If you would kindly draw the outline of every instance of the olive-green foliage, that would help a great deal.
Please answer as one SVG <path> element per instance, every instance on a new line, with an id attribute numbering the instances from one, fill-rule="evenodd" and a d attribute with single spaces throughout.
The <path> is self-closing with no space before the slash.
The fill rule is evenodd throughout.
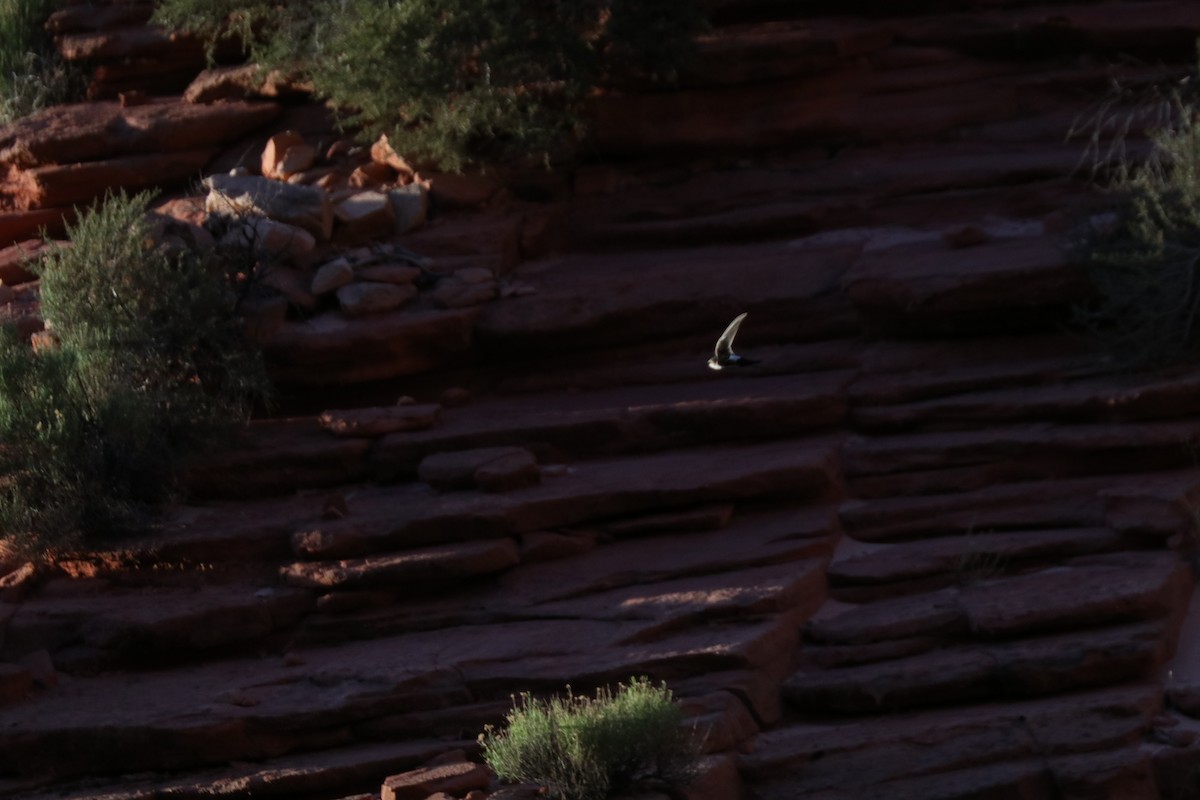
<path id="1" fill-rule="evenodd" d="M 1096 296 L 1076 309 L 1075 321 L 1108 352 L 1119 366 L 1133 367 L 1170 363 L 1196 354 L 1200 341 L 1197 318 L 1200 313 L 1200 126 L 1190 105 L 1177 96 L 1168 104 L 1169 112 L 1161 126 L 1151 132 L 1152 153 L 1144 161 L 1122 161 L 1109 195 L 1111 203 L 1107 213 L 1096 215 L 1078 230 L 1071 244 L 1074 257 L 1086 268 Z"/>
<path id="2" fill-rule="evenodd" d="M 55 0 L 5 0 L 0 5 L 0 123 L 9 122 L 52 104 L 64 102 L 82 93 L 82 78 L 58 57 L 51 40 L 44 29 L 45 22 L 56 6 Z"/>
<path id="3" fill-rule="evenodd" d="M 373 138 L 383 132 L 402 155 L 455 170 L 469 162 L 542 154 L 581 130 L 580 105 L 591 88 L 619 71 L 670 78 L 686 58 L 692 38 L 704 21 L 694 0 L 307 0 L 277 12 L 269 0 L 221 0 L 165 0 L 155 18 L 165 25 L 195 30 L 210 40 L 227 30 L 250 41 L 251 56 L 263 67 L 280 68 L 310 79 L 317 92 L 345 113 L 346 122 Z"/>
<path id="4" fill-rule="evenodd" d="M 536 783 L 545 788 L 549 797 L 561 800 L 599 800 L 630 789 L 640 780 L 652 779 L 667 785 L 684 785 L 694 778 L 701 744 L 698 736 L 682 728 L 682 715 L 666 686 L 654 686 L 644 677 L 619 685 L 616 692 L 602 687 L 593 698 L 573 695 L 551 697 L 543 702 L 523 693 L 508 716 L 505 730 L 498 731 L 489 726 L 480 737 L 485 761 L 503 781 Z"/>
<path id="5" fill-rule="evenodd" d="M 157 506 L 172 496 L 178 459 L 212 443 L 223 432 L 245 420 L 255 399 L 263 396 L 267 386 L 260 354 L 246 340 L 237 313 L 238 297 L 225 274 L 193 255 L 172 253 L 154 244 L 146 215 L 147 196 L 130 197 L 115 195 L 69 228 L 71 246 L 54 249 L 38 263 L 42 313 L 59 344 L 37 354 L 8 331 L 0 342 L 0 505 L 0 533 L 10 538 L 8 545 L 35 555 L 93 541 L 150 520 Z"/>

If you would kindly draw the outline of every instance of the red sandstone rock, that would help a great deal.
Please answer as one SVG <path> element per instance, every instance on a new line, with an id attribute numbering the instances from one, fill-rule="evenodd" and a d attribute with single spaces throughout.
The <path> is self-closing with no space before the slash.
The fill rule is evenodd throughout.
<path id="1" fill-rule="evenodd" d="M 962 571 L 987 565 L 1000 572 L 1023 569 L 1032 563 L 1049 563 L 1081 555 L 1119 550 L 1127 541 L 1108 527 L 967 534 L 879 546 L 867 552 L 834 559 L 829 568 L 831 591 L 840 599 L 863 602 L 898 593 L 906 593 L 919 586 L 959 582 Z"/>
<path id="2" fill-rule="evenodd" d="M 265 344 L 270 372 L 277 378 L 309 385 L 331 385 L 394 377 L 422 372 L 444 365 L 465 353 L 471 347 L 476 309 L 448 311 L 393 312 L 350 320 L 337 313 L 319 314 L 303 322 L 288 325 Z"/>
<path id="3" fill-rule="evenodd" d="M 442 793 L 458 797 L 472 790 L 489 788 L 490 772 L 485 766 L 463 760 L 456 763 L 441 763 L 389 777 L 384 781 L 381 793 L 382 800 L 424 800 L 431 795 Z"/>
<path id="4" fill-rule="evenodd" d="M 21 170 L 9 168 L 7 177 L 0 184 L 0 189 L 9 194 L 8 207 L 23 211 L 31 209 L 43 209 L 86 203 L 104 195 L 107 191 L 123 187 L 129 191 L 179 182 L 199 173 L 217 151 L 213 149 L 199 149 L 148 155 L 131 155 L 99 161 L 33 167 Z"/>
<path id="5" fill-rule="evenodd" d="M 436 265 L 440 271 L 451 271 L 461 265 L 482 266 L 491 269 L 496 276 L 501 277 L 512 271 L 520 261 L 519 240 L 521 217 L 515 214 L 488 214 L 484 215 L 466 215 L 444 218 L 441 224 L 413 231 L 404 238 L 404 246 L 410 253 L 418 253 L 423 257 L 432 260 L 423 266 L 430 267 Z"/>
<path id="6" fill-rule="evenodd" d="M 145 105 L 123 108 L 116 101 L 53 106 L 0 129 L 0 162 L 27 167 L 44 164 L 82 162 L 126 156 L 202 149 L 233 140 L 278 117 L 281 108 L 275 103 L 226 102 L 205 106 L 195 106 L 168 100 L 157 100 Z"/>
<path id="7" fill-rule="evenodd" d="M 894 541 L 923 536 L 951 534 L 960 535 L 972 530 L 1007 529 L 1041 529 L 1057 527 L 1094 527 L 1105 523 L 1101 492 L 1128 482 L 1128 478 L 1076 478 L 1057 481 L 1035 481 L 996 485 L 978 490 L 934 495 L 848 501 L 841 509 L 841 519 L 847 530 L 857 539 L 870 542 Z"/>
<path id="8" fill-rule="evenodd" d="M 700 507 L 677 512 L 670 512 L 611 522 L 598 526 L 606 534 L 620 538 L 633 536 L 654 535 L 666 532 L 685 530 L 717 530 L 725 527 L 729 524 L 734 512 L 732 504 Z"/>
<path id="9" fill-rule="evenodd" d="M 455 276 L 450 276 L 439 281 L 437 287 L 429 294 L 436 307 L 447 309 L 468 308 L 488 303 L 498 295 L 498 286 L 494 281 L 487 283 L 467 283 Z"/>
<path id="10" fill-rule="evenodd" d="M 417 471 L 419 479 L 442 491 L 471 488 L 477 484 L 477 471 L 493 462 L 514 457 L 520 459 L 522 463 L 532 462 L 536 467 L 536 461 L 528 451 L 514 447 L 496 447 L 447 452 L 443 452 L 431 455 L 422 460 Z"/>
<path id="11" fill-rule="evenodd" d="M 1168 617 L 1192 595 L 1193 581 L 1183 564 L 1172 554 L 1150 554 L 1142 559 L 1129 554 L 1104 564 L 1071 566 L 966 586 L 959 596 L 974 636 L 997 637 L 1078 627 Z"/>
<path id="12" fill-rule="evenodd" d="M 746 149 L 819 141 L 902 140 L 933 136 L 959 127 L 1014 116 L 1018 96 L 1011 84 L 995 83 L 985 98 L 977 85 L 942 86 L 903 92 L 873 93 L 875 76 L 867 72 L 843 70 L 813 79 L 793 78 L 784 83 L 778 82 L 659 94 L 621 95 L 610 93 L 593 98 L 588 111 L 594 146 L 607 155 L 652 152 Z M 797 95 L 806 96 L 807 103 L 794 102 Z"/>
<path id="13" fill-rule="evenodd" d="M 396 223 L 395 209 L 387 194 L 373 191 L 362 191 L 354 194 L 334 204 L 333 212 L 337 226 L 336 236 L 338 241 L 345 243 L 363 242 L 388 236 L 393 233 Z"/>
<path id="14" fill-rule="evenodd" d="M 1197 499 L 1200 499 L 1200 478 L 1192 468 L 1178 473 L 1164 473 L 1133 485 L 1113 487 L 1102 491 L 1100 495 L 1105 505 L 1105 517 L 1109 525 L 1121 534 L 1140 538 L 1163 539 L 1173 536 L 1181 537 L 1185 540 L 1195 534 Z"/>
<path id="15" fill-rule="evenodd" d="M 381 314 L 394 311 L 406 305 L 416 298 L 418 291 L 416 287 L 410 284 L 404 285 L 366 281 L 358 281 L 337 289 L 338 302 L 343 314 L 356 318 Z"/>
<path id="16" fill-rule="evenodd" d="M 0 250 L 0 283 L 10 286 L 16 284 L 26 283 L 35 279 L 35 274 L 28 269 L 31 262 L 35 262 L 45 246 L 43 240 L 26 240 Z"/>
<path id="17" fill-rule="evenodd" d="M 62 237 L 65 233 L 66 225 L 74 220 L 76 212 L 74 208 L 57 208 L 53 209 L 41 209 L 10 213 L 0 212 L 0 243 L 7 247 L 43 234 L 50 237 Z"/>
<path id="18" fill-rule="evenodd" d="M 541 480 L 541 472 L 535 457 L 530 453 L 522 451 L 511 453 L 489 461 L 476 468 L 473 476 L 475 484 L 484 491 L 493 492 L 505 492 L 537 485 Z"/>
<path id="19" fill-rule="evenodd" d="M 854 790 L 911 775 L 914 757 L 921 759 L 923 773 L 938 775 L 980 764 L 1003 763 L 1015 758 L 1041 755 L 1042 748 L 1051 747 L 1060 752 L 1077 752 L 1095 748 L 1120 746 L 1142 735 L 1160 704 L 1151 687 L 1135 686 L 1078 693 L 1057 698 L 1018 701 L 1002 706 L 972 706 L 891 717 L 864 725 L 857 719 L 813 727 L 803 725 L 783 726 L 759 736 L 755 751 L 738 759 L 745 779 L 753 786 L 776 783 L 816 796 L 823 789 Z"/>
<path id="20" fill-rule="evenodd" d="M 1035 311 L 1079 301 L 1088 291 L 1081 272 L 1066 262 L 1059 241 L 1048 238 L 1029 238 L 1001 242 L 962 251 L 946 249 L 942 246 L 913 245 L 900 251 L 886 250 L 862 256 L 844 277 L 843 288 L 865 320 L 873 327 L 906 330 L 916 327 L 926 330 L 942 325 L 954 330 L 977 330 L 989 324 L 1010 331 L 1018 328 L 1014 315 L 1036 318 Z"/>
<path id="21" fill-rule="evenodd" d="M 381 190 L 395 181 L 396 173 L 392 168 L 384 164 L 374 162 L 358 165 L 345 180 L 345 187 L 336 194 L 339 198 L 343 195 L 343 191 L 347 193 L 357 190 Z"/>
<path id="22" fill-rule="evenodd" d="M 373 161 L 387 166 L 405 178 L 411 178 L 416 171 L 392 147 L 386 135 L 381 135 L 378 140 L 371 145 L 370 154 Z"/>
<path id="23" fill-rule="evenodd" d="M 52 13 L 46 23 L 46 30 L 54 34 L 60 34 L 86 30 L 102 30 L 121 26 L 134 25 L 147 22 L 150 18 L 153 8 L 152 4 L 141 2 L 120 2 L 106 5 L 90 4 L 70 4 Z"/>
<path id="24" fill-rule="evenodd" d="M 867 402 L 859 403 L 854 416 L 859 423 L 877 429 L 915 426 L 936 419 L 941 425 L 985 422 L 991 424 L 1032 420 L 1120 422 L 1160 419 L 1187 415 L 1200 407 L 1200 374 L 1188 369 L 1168 376 L 1146 373 L 1133 377 L 1102 376 L 1047 384 L 1020 385 L 1025 381 L 1013 381 L 1013 385 L 986 388 L 969 392 L 946 391 L 946 396 L 934 396 L 908 403 L 901 402 L 877 405 Z"/>
<path id="25" fill-rule="evenodd" d="M 369 441 L 359 438 L 331 437 L 309 418 L 293 422 L 287 420 L 265 421 L 255 423 L 235 448 L 203 455 L 192 460 L 184 470 L 184 483 L 199 496 L 245 497 L 294 492 L 298 489 L 344 484 L 356 481 L 364 475 Z"/>
<path id="26" fill-rule="evenodd" d="M 525 564 L 555 560 L 581 554 L 594 548 L 597 542 L 591 537 L 580 535 L 568 535 L 550 532 L 532 532 L 520 536 L 520 561 Z"/>
<path id="27" fill-rule="evenodd" d="M 719 83 L 771 79 L 777 85 L 694 92 L 687 108 L 668 92 L 638 99 L 650 116 L 619 117 L 616 145 L 637 155 L 620 180 L 648 171 L 645 144 L 662 148 L 658 175 L 596 201 L 612 209 L 583 231 L 610 251 L 581 267 L 570 259 L 533 265 L 522 278 L 539 285 L 510 323 L 508 345 L 526 355 L 551 340 L 579 364 L 531 363 L 531 377 L 509 368 L 502 384 L 555 392 L 496 402 L 484 379 L 464 419 L 348 451 L 306 419 L 297 424 L 325 442 L 279 435 L 227 460 L 220 480 L 243 493 L 362 481 L 387 464 L 407 476 L 423 456 L 440 449 L 535 443 L 577 460 L 560 495 L 538 486 L 529 505 L 503 496 L 437 506 L 411 487 L 353 487 L 353 516 L 333 521 L 317 546 L 364 555 L 456 537 L 505 536 L 517 526 L 623 524 L 604 515 L 612 502 L 631 524 L 709 503 L 714 490 L 738 511 L 725 530 L 640 531 L 640 537 L 602 543 L 582 556 L 519 566 L 456 596 L 397 599 L 389 589 L 363 593 L 358 608 L 309 617 L 298 636 L 344 644 L 285 659 L 234 656 L 183 668 L 77 676 L 0 718 L 0 773 L 12 778 L 212 768 L 209 778 L 94 788 L 96 794 L 345 794 L 426 760 L 339 774 L 322 749 L 347 737 L 461 736 L 505 711 L 479 699 L 645 672 L 704 684 L 687 697 L 732 750 L 750 729 L 741 703 L 760 720 L 778 724 L 778 681 L 793 668 L 797 632 L 823 593 L 823 568 L 841 524 L 832 503 L 848 492 L 842 515 L 852 534 L 905 542 L 833 562 L 834 588 L 875 592 L 871 620 L 864 609 L 819 645 L 798 650 L 830 673 L 875 667 L 888 702 L 937 695 L 913 668 L 946 631 L 916 603 L 883 598 L 917 590 L 916 582 L 981 561 L 961 583 L 964 602 L 1008 648 L 988 676 L 1007 692 L 1061 690 L 1061 696 L 918 713 L 779 725 L 741 763 L 749 792 L 760 798 L 1158 797 L 1168 771 L 1196 755 L 1157 737 L 1161 689 L 1152 677 L 1174 641 L 1173 623 L 1130 644 L 1088 620 L 1136 618 L 1184 603 L 1175 569 L 1148 569 L 1141 554 L 1121 552 L 1122 564 L 1075 555 L 1130 545 L 1110 524 L 1159 551 L 1190 494 L 1185 482 L 1140 472 L 1169 454 L 1168 427 L 1129 426 L 1127 420 L 1187 418 L 1200 396 L 1186 372 L 1126 383 L 1082 380 L 1054 338 L 865 345 L 834 280 L 799 292 L 794 281 L 820 271 L 799 236 L 849 224 L 900 228 L 930 234 L 992 214 L 1041 216 L 1079 193 L 1061 181 L 1078 154 L 1034 143 L 1053 135 L 1081 87 L 1106 85 L 1103 71 L 1065 66 L 1048 75 L 1039 47 L 1077 54 L 1082 44 L 1192 50 L 1191 7 L 1177 4 L 1054 9 L 977 0 L 942 18 L 928 4 L 888 21 L 825 20 L 802 11 L 780 24 L 730 25 L 753 8 L 726 0 L 709 73 L 684 78 Z M 252 571 L 281 560 L 290 533 L 317 532 L 320 494 L 278 502 L 213 508 L 165 534 L 160 557 Z M 597 464 L 604 452 L 691 448 L 731 436 L 805 448 L 821 427 L 833 428 L 826 495 L 789 495 L 772 451 L 764 471 L 663 483 L 658 472 L 701 462 L 652 458 Z M 748 299 L 769 325 L 754 352 L 785 356 L 784 372 L 803 362 L 796 339 L 844 337 L 840 376 L 812 373 L 701 382 L 683 365 L 712 344 L 699 332 Z M 676 144 L 745 153 L 739 130 L 792 146 L 807 136 L 813 149 L 780 155 L 755 175 L 731 159 L 713 169 L 679 162 Z M 482 264 L 500 274 L 516 262 L 501 246 L 466 244 L 452 220 L 422 233 L 444 267 Z M 360 354 L 342 340 L 322 351 L 316 334 L 283 370 L 337 384 Z M 1042 571 L 988 584 L 993 554 L 1021 572 L 1053 565 L 1081 579 L 1062 590 Z M 706 248 L 711 241 L 791 239 L 774 269 L 761 268 L 762 248 Z M 985 146 L 877 147 L 873 141 L 935 132 Z M 750 516 L 754 505 L 812 503 L 813 524 L 777 524 L 779 511 Z M 1070 670 L 1098 681 L 1125 675 L 1140 682 L 1111 692 L 1079 691 Z M 543 321 L 537 296 L 563 305 L 558 322 L 522 334 L 520 314 Z M 1124 460 L 1130 477 L 1045 482 L 1066 472 L 1113 472 Z M 694 251 L 627 254 L 634 237 L 657 246 L 686 241 Z M 1035 653 L 1023 647 L 1095 635 L 1094 646 Z M 764 451 L 740 441 L 721 451 L 729 458 L 758 459 Z M 882 437 L 887 428 L 975 431 Z M 872 440 L 839 449 L 847 424 Z M 598 312 L 588 296 L 632 295 Z M 883 258 L 875 235 L 853 243 Z M 1053 425 L 1019 433 L 996 422 Z M 1091 529 L 1039 531 L 1047 520 Z M 529 619 L 548 609 L 579 616 Z M 637 494 L 644 478 L 664 495 Z M 491 613 L 525 620 L 496 625 Z M 1004 486 L 1019 477 L 1047 484 Z M 626 384 L 605 397 L 594 387 Z"/>
<path id="28" fill-rule="evenodd" d="M 183 33 L 171 33 L 149 26 L 129 26 L 97 32 L 68 34 L 60 37 L 57 43 L 59 51 L 67 61 L 84 61 L 98 59 L 126 59 L 154 57 L 170 53 L 178 58 L 183 52 L 191 56 L 197 67 L 203 66 L 203 47 L 197 38 Z"/>
<path id="29" fill-rule="evenodd" d="M 194 78 L 183 93 L 183 98 L 187 103 L 209 104 L 223 100 L 235 100 L 265 98 L 290 98 L 303 96 L 311 93 L 312 87 L 274 69 L 264 76 L 256 64 L 206 69 Z"/>
<path id="30" fill-rule="evenodd" d="M 0 601 L 7 603 L 18 603 L 31 592 L 43 576 L 36 563 L 30 561 L 21 564 L 15 569 L 0 577 Z"/>
<path id="31" fill-rule="evenodd" d="M 464 174 L 429 172 L 422 172 L 421 177 L 428 182 L 431 201 L 439 211 L 461 208 L 471 208 L 486 205 L 500 190 L 499 184 L 487 177 L 477 174 Z"/>
<path id="32" fill-rule="evenodd" d="M 401 431 L 424 430 L 434 426 L 439 418 L 441 407 L 436 404 L 411 404 L 394 406 L 323 412 L 318 419 L 322 427 L 339 436 L 373 437 Z"/>
<path id="33" fill-rule="evenodd" d="M 134 663 L 183 654 L 225 650 L 234 645 L 257 642 L 273 632 L 288 629 L 312 609 L 312 597 L 306 592 L 281 588 L 211 587 L 195 590 L 150 589 L 148 595 L 155 601 L 138 603 L 122 592 L 106 592 L 101 588 L 69 595 L 31 598 L 19 607 L 4 643 L 4 654 L 20 658 L 31 652 L 58 648 L 64 640 L 76 639 L 75 659 L 90 649 L 89 657 L 97 664 L 124 658 Z"/>
<path id="34" fill-rule="evenodd" d="M 562 259 L 553 270 L 537 275 L 537 294 L 487 305 L 478 326 L 481 340 L 504 352 L 543 352 L 607 344 L 640 343 L 711 327 L 714 339 L 737 311 L 749 311 L 751 320 L 783 312 L 789 320 L 792 338 L 828 337 L 843 328 L 849 308 L 833 296 L 838 283 L 858 252 L 858 247 L 835 247 L 804 253 L 784 245 L 770 244 L 748 247 L 624 254 L 618 262 L 606 256 L 574 255 Z M 701 273 L 707 276 L 702 282 L 694 279 Z M 750 337 L 749 327 L 740 335 Z"/>
<path id="35" fill-rule="evenodd" d="M 824 72 L 841 66 L 848 59 L 860 57 L 887 47 L 895 37 L 892 31 L 871 21 L 863 22 L 856 19 L 815 19 L 800 21 L 789 20 L 739 26 L 718 35 L 709 35 L 699 38 L 696 58 L 687 66 L 683 78 L 687 85 L 725 85 L 769 81 L 799 75 Z"/>
<path id="36" fill-rule="evenodd" d="M 1011 643 L 947 647 L 928 653 L 859 666 L 822 671 L 800 671 L 785 681 L 782 688 L 786 700 L 799 708 L 861 714 L 941 704 L 1050 694 L 1081 687 L 1110 685 L 1144 675 L 1159 666 L 1165 658 L 1167 630 L 1163 622 L 1138 624 L 1025 640 Z"/>
<path id="37" fill-rule="evenodd" d="M 403 587 L 407 590 L 419 587 L 427 591 L 452 586 L 471 578 L 502 572 L 519 562 L 518 548 L 510 538 L 500 540 L 444 545 L 387 556 L 379 556 L 333 563 L 298 563 L 285 566 L 281 571 L 282 578 L 291 585 L 309 588 Z"/>
<path id="38" fill-rule="evenodd" d="M 153 55 L 117 59 L 99 63 L 92 69 L 86 95 L 89 100 L 97 101 L 117 99 L 123 93 L 142 93 L 155 96 L 178 95 L 203 65 L 191 47 L 178 50 L 169 50 Z"/>
<path id="39" fill-rule="evenodd" d="M 679 790 L 682 800 L 721 800 L 743 796 L 744 790 L 742 781 L 738 770 L 736 757 L 728 752 L 704 757 L 698 765 L 696 777 L 690 782 Z"/>
<path id="40" fill-rule="evenodd" d="M 29 670 L 20 665 L 8 663 L 0 663 L 0 706 L 10 705 L 23 699 L 34 689 L 34 680 Z"/>

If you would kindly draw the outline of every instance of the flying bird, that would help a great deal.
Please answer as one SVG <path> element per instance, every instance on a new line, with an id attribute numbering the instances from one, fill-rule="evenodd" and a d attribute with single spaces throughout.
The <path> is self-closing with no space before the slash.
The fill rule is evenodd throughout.
<path id="1" fill-rule="evenodd" d="M 759 363 L 759 361 L 745 358 L 734 353 L 732 347 L 734 339 L 742 322 L 748 314 L 742 313 L 735 318 L 729 325 L 716 343 L 714 356 L 708 360 L 707 365 L 714 370 L 720 370 L 730 366 L 747 366 Z"/>

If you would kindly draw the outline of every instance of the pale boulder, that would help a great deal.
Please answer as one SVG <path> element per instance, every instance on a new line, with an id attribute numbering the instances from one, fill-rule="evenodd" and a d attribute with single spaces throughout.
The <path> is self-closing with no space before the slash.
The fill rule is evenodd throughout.
<path id="1" fill-rule="evenodd" d="M 232 227 L 221 239 L 222 245 L 247 247 L 259 254 L 265 254 L 292 259 L 301 259 L 314 251 L 316 244 L 316 239 L 309 231 L 297 226 L 261 217 L 251 217 Z"/>
<path id="2" fill-rule="evenodd" d="M 456 275 L 442 279 L 431 293 L 431 299 L 439 308 L 448 309 L 466 308 L 484 304 L 492 300 L 497 296 L 498 288 L 497 284 L 494 280 L 484 283 L 467 283 Z"/>
<path id="3" fill-rule="evenodd" d="M 310 289 L 313 295 L 318 296 L 337 290 L 351 283 L 355 279 L 354 271 L 348 259 L 341 257 L 320 266 L 313 278 Z"/>
<path id="4" fill-rule="evenodd" d="M 335 206 L 334 213 L 337 223 L 337 240 L 345 242 L 359 242 L 389 236 L 393 233 L 396 223 L 396 213 L 388 194 L 374 191 L 362 191 L 344 199 Z"/>
<path id="5" fill-rule="evenodd" d="M 400 308 L 415 298 L 418 292 L 414 286 L 364 281 L 350 284 L 338 289 L 337 294 L 342 311 L 348 316 L 357 317 L 382 313 Z"/>
<path id="6" fill-rule="evenodd" d="M 426 185 L 418 181 L 389 191 L 388 196 L 395 214 L 395 233 L 402 234 L 420 228 L 427 222 L 429 207 L 429 191 Z"/>
<path id="7" fill-rule="evenodd" d="M 261 216 L 305 229 L 321 241 L 327 241 L 331 237 L 333 226 L 333 209 L 327 193 L 320 188 L 285 183 L 256 176 L 219 174 L 207 177 L 203 182 L 208 191 L 205 206 L 209 213 Z"/>

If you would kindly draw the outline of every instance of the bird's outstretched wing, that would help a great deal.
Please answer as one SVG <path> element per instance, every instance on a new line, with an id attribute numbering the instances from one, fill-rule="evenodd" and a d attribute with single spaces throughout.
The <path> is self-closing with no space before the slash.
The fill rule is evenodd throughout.
<path id="1" fill-rule="evenodd" d="M 715 357 L 718 362 L 723 363 L 729 360 L 733 354 L 732 347 L 734 339 L 743 320 L 748 314 L 744 312 L 739 315 L 731 322 L 717 342 L 715 349 Z"/>

